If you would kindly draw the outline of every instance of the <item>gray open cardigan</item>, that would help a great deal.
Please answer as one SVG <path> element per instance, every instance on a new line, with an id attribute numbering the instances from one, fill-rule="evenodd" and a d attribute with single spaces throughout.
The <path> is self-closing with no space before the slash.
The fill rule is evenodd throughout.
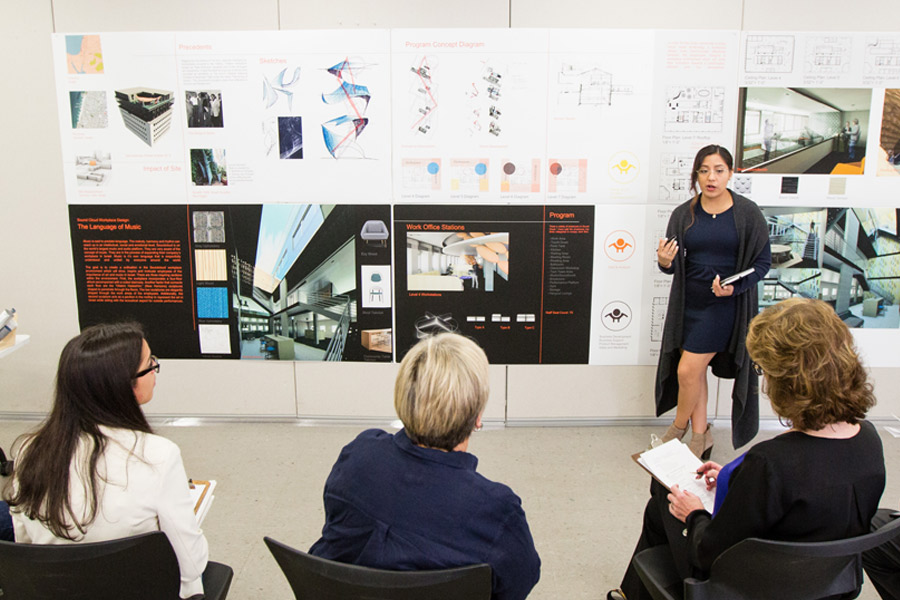
<path id="1" fill-rule="evenodd" d="M 745 343 L 749 322 L 758 313 L 758 298 L 755 286 L 736 297 L 736 316 L 727 351 L 716 354 L 711 363 L 713 372 L 717 377 L 735 379 L 732 397 L 732 439 L 735 449 L 747 443 L 759 432 L 758 378 L 751 366 Z M 655 391 L 657 417 L 677 406 L 678 387 L 677 366 L 680 358 L 683 339 L 685 282 L 684 255 L 683 250 L 676 254 L 672 267 L 663 271 L 674 274 L 670 293 L 657 371 Z M 739 240 L 736 264 L 737 272 L 753 267 L 764 276 L 770 266 L 757 263 L 769 243 L 768 228 L 764 216 L 754 202 L 732 191 L 734 218 Z M 669 220 L 666 237 L 676 236 L 682 250 L 683 246 L 684 233 L 691 221 L 690 200 L 675 208 Z"/>

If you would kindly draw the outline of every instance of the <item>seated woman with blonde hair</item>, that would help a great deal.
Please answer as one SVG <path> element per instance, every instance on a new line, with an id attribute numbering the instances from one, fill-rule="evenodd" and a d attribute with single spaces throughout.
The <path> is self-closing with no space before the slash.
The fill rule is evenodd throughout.
<path id="1" fill-rule="evenodd" d="M 326 519 L 321 538 L 310 548 L 310 553 L 327 559 L 388 570 L 433 570 L 487 562 L 492 567 L 493 599 L 516 600 L 525 598 L 540 578 L 540 563 L 520 500 L 506 485 L 490 481 L 476 472 L 477 457 L 467 452 L 471 431 L 480 429 L 482 414 L 488 398 L 489 363 L 483 351 L 472 341 L 459 335 L 446 333 L 423 339 L 410 350 L 401 363 L 394 390 L 394 405 L 405 428 L 392 435 L 375 429 L 365 431 L 343 449 L 326 482 L 324 496 Z"/>
<path id="2" fill-rule="evenodd" d="M 863 419 L 876 401 L 854 346 L 852 334 L 830 305 L 818 300 L 792 298 L 769 307 L 752 320 L 745 344 L 775 413 L 790 424 L 790 430 L 760 443 L 724 467 L 710 461 L 703 464 L 697 477 L 704 477 L 708 488 L 716 490 L 714 516 L 705 510 L 699 498 L 674 486 L 670 494 L 658 484 L 651 485 L 651 498 L 645 510 L 643 530 L 634 554 L 647 548 L 667 544 L 681 577 L 702 577 L 719 555 L 741 540 L 752 537 L 795 542 L 815 542 L 848 538 L 866 534 L 885 486 L 885 469 L 881 439 L 872 424 Z M 607 598 L 635 600 L 651 598 L 632 565 L 628 568 L 620 590 L 609 591 Z"/>
<path id="3" fill-rule="evenodd" d="M 137 323 L 90 326 L 66 344 L 61 354 L 57 373 L 55 398 L 50 414 L 35 433 L 21 437 L 16 444 L 19 449 L 8 497 L 17 542 L 47 544 L 106 541 L 159 530 L 165 532 L 179 562 L 182 599 L 203 594 L 202 575 L 207 565 L 208 545 L 195 517 L 179 448 L 172 442 L 154 434 L 140 407 L 152 399 L 159 366 Z"/>

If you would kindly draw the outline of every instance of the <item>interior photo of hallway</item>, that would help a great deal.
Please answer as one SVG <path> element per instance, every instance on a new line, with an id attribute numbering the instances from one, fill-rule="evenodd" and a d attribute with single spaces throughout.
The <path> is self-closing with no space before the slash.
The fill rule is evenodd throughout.
<path id="1" fill-rule="evenodd" d="M 736 149 L 736 170 L 744 172 L 760 172 L 784 174 L 804 174 L 862 175 L 865 169 L 866 141 L 871 100 L 871 89 L 807 88 L 741 88 L 739 102 L 739 143 Z"/>

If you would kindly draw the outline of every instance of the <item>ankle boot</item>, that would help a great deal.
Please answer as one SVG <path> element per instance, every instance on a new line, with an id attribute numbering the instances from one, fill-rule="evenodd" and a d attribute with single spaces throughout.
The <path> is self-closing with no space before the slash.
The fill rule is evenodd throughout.
<path id="1" fill-rule="evenodd" d="M 683 440 L 681 439 L 686 435 L 687 427 L 683 428 L 676 427 L 674 421 L 669 427 L 661 439 L 661 443 L 665 443 L 673 439 Z"/>
<path id="2" fill-rule="evenodd" d="M 704 433 L 700 434 L 693 432 L 692 437 L 688 445 L 692 453 L 702 460 L 708 460 L 710 456 L 714 441 L 711 431 L 711 425 L 707 425 L 706 431 Z"/>

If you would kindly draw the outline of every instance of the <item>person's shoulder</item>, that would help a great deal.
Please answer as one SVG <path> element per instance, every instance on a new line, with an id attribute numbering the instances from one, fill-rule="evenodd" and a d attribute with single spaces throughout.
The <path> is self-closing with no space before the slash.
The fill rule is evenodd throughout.
<path id="1" fill-rule="evenodd" d="M 493 507 L 502 507 L 502 510 L 516 509 L 521 511 L 522 502 L 520 497 L 506 484 L 489 479 L 477 472 L 473 472 L 474 480 L 474 484 L 487 500 L 488 499 Z"/>
<path id="2" fill-rule="evenodd" d="M 864 419 L 860 421 L 860 430 L 858 437 L 860 443 L 870 445 L 876 445 L 880 448 L 882 448 L 882 440 L 874 424 L 867 420 Z"/>
<path id="3" fill-rule="evenodd" d="M 690 207 L 693 199 L 690 199 L 678 205 L 673 209 L 669 219 L 671 223 L 678 225 L 678 224 L 685 225 L 690 219 Z"/>
<path id="4" fill-rule="evenodd" d="M 352 440 L 343 447 L 341 454 L 346 455 L 355 452 L 368 452 L 375 448 L 385 446 L 393 441 L 394 435 L 379 429 L 368 429 L 361 432 Z"/>
<path id="5" fill-rule="evenodd" d="M 690 211 L 690 207 L 693 201 L 693 196 L 691 198 L 679 204 L 673 209 L 672 216 L 679 215 Z"/>
<path id="6" fill-rule="evenodd" d="M 381 443 L 390 440 L 393 436 L 393 435 L 383 430 L 374 428 L 361 431 L 348 445 L 356 444 L 377 443 Z"/>
<path id="7" fill-rule="evenodd" d="M 752 200 L 736 192 L 731 191 L 732 199 L 735 207 L 739 209 L 743 209 L 752 208 L 758 210 L 758 205 Z"/>
<path id="8" fill-rule="evenodd" d="M 154 463 L 164 462 L 175 457 L 180 457 L 180 449 L 176 443 L 161 435 L 122 428 L 114 428 L 104 427 L 103 429 L 108 438 L 125 451 L 132 453 L 149 462 Z"/>
<path id="9" fill-rule="evenodd" d="M 785 462 L 791 462 L 798 457 L 804 454 L 804 446 L 807 441 L 807 436 L 795 431 L 789 431 L 780 434 L 770 439 L 762 441 L 752 446 L 747 452 L 745 461 L 750 460 L 751 463 L 781 464 Z"/>

